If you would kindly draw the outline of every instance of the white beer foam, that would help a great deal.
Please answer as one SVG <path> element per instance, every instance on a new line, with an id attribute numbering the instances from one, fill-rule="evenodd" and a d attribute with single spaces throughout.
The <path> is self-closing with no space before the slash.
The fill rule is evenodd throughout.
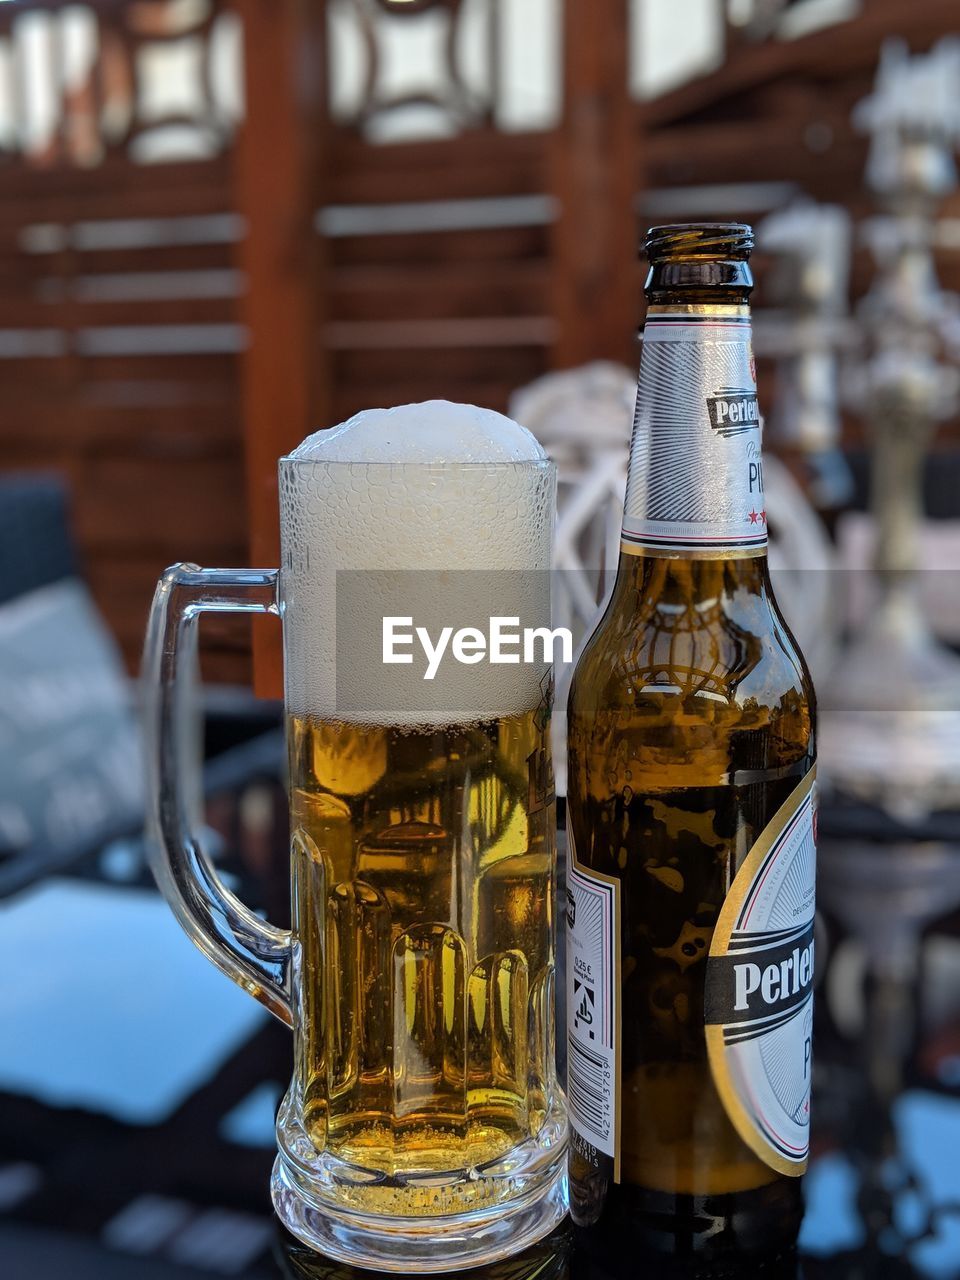
<path id="1" fill-rule="evenodd" d="M 421 403 L 361 411 L 345 422 L 307 437 L 289 456 L 296 459 L 321 459 L 329 461 L 422 463 L 523 461 L 546 458 L 545 452 L 529 430 L 502 414 L 473 405 L 434 400 Z"/>
<path id="2" fill-rule="evenodd" d="M 370 617 L 400 612 L 436 635 L 441 625 L 476 625 L 493 615 L 522 616 L 524 625 L 549 626 L 547 575 L 550 565 L 554 494 L 552 470 L 511 465 L 547 457 L 531 432 L 499 413 L 469 405 L 434 402 L 365 411 L 335 427 L 310 436 L 280 464 L 280 489 L 286 697 L 288 710 L 300 715 L 374 724 L 423 724 L 463 723 L 523 712 L 539 704 L 544 664 L 462 666 L 448 653 L 434 682 L 422 682 L 423 655 L 415 643 L 413 667 L 382 665 L 380 634 L 371 635 Z M 353 665 L 338 702 L 336 659 L 336 573 L 343 570 L 422 570 L 403 580 L 399 596 L 383 572 L 352 579 L 344 596 L 356 610 L 356 649 L 343 657 Z M 480 570 L 486 573 L 449 577 L 450 570 Z"/>

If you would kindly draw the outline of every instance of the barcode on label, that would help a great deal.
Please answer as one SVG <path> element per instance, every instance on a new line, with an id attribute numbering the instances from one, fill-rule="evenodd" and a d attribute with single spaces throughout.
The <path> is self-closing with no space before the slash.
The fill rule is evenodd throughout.
<path id="1" fill-rule="evenodd" d="M 602 1058 L 586 1049 L 571 1037 L 569 1041 L 568 1068 L 568 1078 L 567 1082 L 569 1103 L 575 1110 L 582 1123 L 603 1141 L 608 1137 L 610 1124 L 609 1107 L 609 1082 L 605 1080 L 605 1064 Z"/>

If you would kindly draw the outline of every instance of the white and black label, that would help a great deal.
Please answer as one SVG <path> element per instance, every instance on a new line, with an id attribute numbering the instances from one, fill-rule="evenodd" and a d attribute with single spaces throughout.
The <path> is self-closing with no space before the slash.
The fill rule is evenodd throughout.
<path id="1" fill-rule="evenodd" d="M 814 773 L 809 772 L 758 839 L 737 874 L 725 900 L 712 938 L 706 973 L 704 1003 L 708 1052 L 715 1085 L 737 1132 L 759 1157 L 779 1172 L 799 1176 L 806 1167 L 809 1142 L 813 982 L 814 976 L 815 836 Z"/>
<path id="2" fill-rule="evenodd" d="M 612 1179 L 619 1181 L 619 1097 L 620 1093 L 619 882 L 576 864 L 572 836 L 568 831 L 569 855 L 566 881 L 567 895 L 567 1096 L 572 1145 L 589 1164 Z"/>
<path id="3" fill-rule="evenodd" d="M 672 555 L 696 552 L 710 556 L 734 556 L 754 553 L 766 546 L 766 510 L 763 496 L 761 434 L 749 315 L 744 307 L 702 308 L 676 313 L 651 309 L 645 325 L 622 535 L 624 549 Z"/>

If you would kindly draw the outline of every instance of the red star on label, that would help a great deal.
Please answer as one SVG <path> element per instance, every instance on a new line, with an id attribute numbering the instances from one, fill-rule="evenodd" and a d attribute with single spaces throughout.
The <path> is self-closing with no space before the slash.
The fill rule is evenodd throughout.
<path id="1" fill-rule="evenodd" d="M 751 524 L 756 524 L 759 518 L 759 514 L 754 508 L 749 514 L 749 519 Z"/>
<path id="2" fill-rule="evenodd" d="M 766 526 L 766 513 L 764 508 L 760 513 L 760 519 L 762 524 Z"/>

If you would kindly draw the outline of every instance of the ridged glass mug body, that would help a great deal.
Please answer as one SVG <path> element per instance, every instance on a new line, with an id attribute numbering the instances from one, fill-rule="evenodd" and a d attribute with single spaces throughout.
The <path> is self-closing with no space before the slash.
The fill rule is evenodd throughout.
<path id="1" fill-rule="evenodd" d="M 554 1167 L 563 1126 L 553 1058 L 555 819 L 549 737 L 552 685 L 541 667 L 448 670 L 445 691 L 413 675 L 402 692 L 372 653 L 368 671 L 358 650 L 363 599 L 381 614 L 390 596 L 417 621 L 441 605 L 453 626 L 488 597 L 491 611 L 507 610 L 510 597 L 550 600 L 542 585 L 549 566 L 553 471 L 549 463 L 463 464 L 440 469 L 420 464 L 349 464 L 285 461 L 281 467 L 285 660 L 291 823 L 297 1015 L 295 1079 L 280 1121 L 281 1162 L 302 1167 L 338 1210 L 424 1219 L 511 1204 Z M 411 512 L 430 510 L 436 535 L 410 546 Z M 343 651 L 344 617 L 350 621 L 350 652 Z M 328 548 L 321 570 L 313 548 Z"/>

